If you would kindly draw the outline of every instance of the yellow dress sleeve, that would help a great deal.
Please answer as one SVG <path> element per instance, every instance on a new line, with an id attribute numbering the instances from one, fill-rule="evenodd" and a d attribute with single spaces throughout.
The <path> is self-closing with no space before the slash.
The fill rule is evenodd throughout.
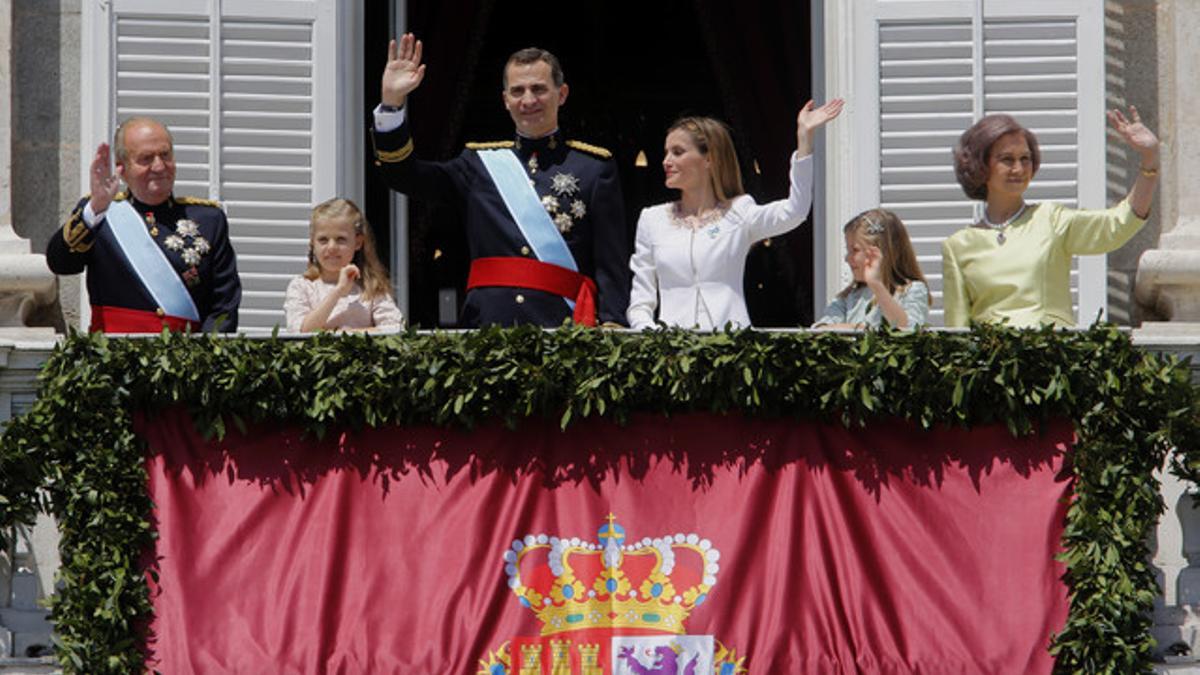
<path id="1" fill-rule="evenodd" d="M 961 269 L 956 259 L 950 238 L 942 242 L 942 270 L 943 274 L 942 289 L 942 294 L 944 313 L 944 325 L 948 327 L 964 327 L 968 325 L 969 319 L 969 300 L 967 296 Z"/>
<path id="2" fill-rule="evenodd" d="M 1136 215 L 1126 199 L 1111 208 L 1099 210 L 1080 210 L 1060 207 L 1054 215 L 1056 229 L 1061 232 L 1067 252 L 1074 255 L 1087 255 L 1107 253 L 1118 249 L 1137 233 L 1146 222 Z"/>

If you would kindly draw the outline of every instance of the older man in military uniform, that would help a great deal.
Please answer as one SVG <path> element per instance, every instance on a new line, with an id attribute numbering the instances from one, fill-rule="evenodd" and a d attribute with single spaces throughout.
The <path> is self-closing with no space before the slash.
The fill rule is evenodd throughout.
<path id="1" fill-rule="evenodd" d="M 403 105 L 425 76 L 421 42 L 408 33 L 389 45 L 389 58 L 382 80 L 382 104 L 376 108 L 373 133 L 376 161 L 390 187 L 416 198 L 453 202 L 464 206 L 467 239 L 472 261 L 461 322 L 465 326 L 531 324 L 556 327 L 569 317 L 586 325 L 623 323 L 629 296 L 628 247 L 621 194 L 616 169 L 608 150 L 564 138 L 558 129 L 558 110 L 569 94 L 560 65 L 551 53 L 533 47 L 516 52 L 505 64 L 503 101 L 516 127 L 515 140 L 470 144 L 458 157 L 446 162 L 423 161 L 412 156 L 413 144 Z"/>
<path id="2" fill-rule="evenodd" d="M 159 332 L 164 325 L 173 330 L 236 331 L 241 288 L 225 215 L 214 201 L 173 195 L 176 169 L 171 135 L 163 124 L 147 117 L 127 120 L 116 131 L 113 144 L 117 175 L 111 173 L 109 145 L 101 143 L 90 168 L 91 193 L 80 201 L 65 224 L 50 241 L 46 254 L 50 269 L 57 274 L 78 274 L 86 269 L 91 308 L 91 330 L 118 333 Z M 128 185 L 128 192 L 119 192 L 118 175 Z"/>

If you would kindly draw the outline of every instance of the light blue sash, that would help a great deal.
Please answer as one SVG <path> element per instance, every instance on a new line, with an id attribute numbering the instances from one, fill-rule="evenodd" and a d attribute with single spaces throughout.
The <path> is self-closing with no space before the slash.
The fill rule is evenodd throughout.
<path id="1" fill-rule="evenodd" d="M 558 229 L 543 206 L 526 173 L 514 153 L 506 149 L 477 151 L 515 222 L 538 260 L 578 272 L 578 268 L 569 248 Z"/>
<path id="2" fill-rule="evenodd" d="M 143 220 L 128 201 L 118 201 L 111 203 L 105 214 L 105 219 L 135 276 L 167 315 L 199 322 L 199 313 L 179 274 L 156 242 L 150 235 Z"/>

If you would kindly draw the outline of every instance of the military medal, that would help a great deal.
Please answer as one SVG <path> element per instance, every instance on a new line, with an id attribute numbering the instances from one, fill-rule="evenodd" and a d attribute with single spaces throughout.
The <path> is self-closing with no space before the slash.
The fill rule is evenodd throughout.
<path id="1" fill-rule="evenodd" d="M 199 232 L 199 225 L 191 220 L 185 219 L 177 222 L 176 231 L 164 240 L 164 245 L 167 249 L 177 252 L 185 263 L 190 269 L 184 272 L 182 276 L 189 287 L 194 286 L 200 282 L 198 268 L 203 256 L 211 250 L 211 245 Z"/>
<path id="2" fill-rule="evenodd" d="M 532 174 L 536 173 L 539 167 L 536 153 L 532 154 L 527 162 L 527 167 L 530 173 Z"/>
<path id="3" fill-rule="evenodd" d="M 559 231 L 564 234 L 570 231 L 574 224 L 570 215 L 564 212 L 554 216 L 554 222 Z"/>
<path id="4" fill-rule="evenodd" d="M 579 190 L 580 182 L 578 178 L 571 174 L 558 173 L 553 176 L 551 188 L 556 195 L 563 196 L 570 196 L 576 194 Z"/>
<path id="5" fill-rule="evenodd" d="M 547 212 L 553 215 L 557 213 L 559 209 L 559 201 L 552 195 L 544 195 L 541 199 L 541 203 Z"/>
<path id="6" fill-rule="evenodd" d="M 150 235 L 157 238 L 158 230 L 155 216 L 153 212 L 147 212 L 145 216 L 145 220 L 148 227 Z"/>
<path id="7" fill-rule="evenodd" d="M 586 213 L 586 204 L 581 200 L 577 199 L 572 201 L 570 208 L 572 216 L 577 219 L 582 219 Z"/>

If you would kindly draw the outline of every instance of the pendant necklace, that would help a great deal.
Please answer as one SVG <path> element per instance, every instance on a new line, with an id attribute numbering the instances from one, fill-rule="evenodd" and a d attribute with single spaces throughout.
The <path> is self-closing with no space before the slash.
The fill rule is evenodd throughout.
<path id="1" fill-rule="evenodd" d="M 1021 206 L 1012 216 L 1000 223 L 993 223 L 988 217 L 986 208 L 983 209 L 982 221 L 986 227 L 997 232 L 997 240 L 998 244 L 1003 245 L 1006 241 L 1005 229 L 1022 215 L 1028 205 L 1023 202 Z"/>

